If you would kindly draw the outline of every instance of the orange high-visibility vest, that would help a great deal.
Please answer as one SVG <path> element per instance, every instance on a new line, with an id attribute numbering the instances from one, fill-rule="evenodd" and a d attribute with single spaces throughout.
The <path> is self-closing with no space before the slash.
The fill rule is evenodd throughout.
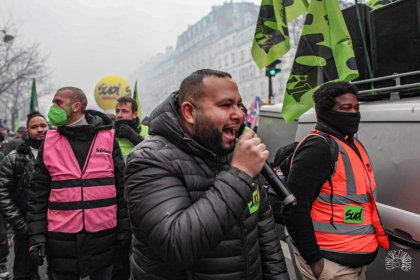
<path id="1" fill-rule="evenodd" d="M 389 249 L 389 241 L 381 223 L 378 213 L 375 200 L 376 196 L 376 185 L 370 160 L 365 149 L 357 139 L 354 139 L 354 143 L 359 151 L 361 159 L 352 148 L 342 141 L 332 136 L 331 139 L 337 143 L 339 151 L 334 174 L 331 176 L 332 187 L 328 180 L 324 183 L 318 196 L 312 206 L 311 214 L 317 242 L 321 250 L 326 251 L 342 253 L 355 254 L 372 253 L 376 251 L 379 245 L 385 249 Z M 317 133 L 316 130 L 310 133 Z"/>

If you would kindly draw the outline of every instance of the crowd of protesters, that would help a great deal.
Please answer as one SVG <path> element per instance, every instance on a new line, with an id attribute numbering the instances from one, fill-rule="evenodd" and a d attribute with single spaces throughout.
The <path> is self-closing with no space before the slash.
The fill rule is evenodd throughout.
<path id="1" fill-rule="evenodd" d="M 180 88 L 154 109 L 148 122 L 148 135 L 142 129 L 138 115 L 138 104 L 130 97 L 118 98 L 114 116 L 87 109 L 87 99 L 83 91 L 75 87 L 60 88 L 55 94 L 47 118 L 38 112 L 28 114 L 26 127 L 19 128 L 14 139 L 8 138 L 5 127 L 1 126 L 0 211 L 0 279 L 11 279 L 6 267 L 9 250 L 7 239 L 7 223 L 14 234 L 14 250 L 13 279 L 41 279 L 37 268 L 47 259 L 49 279 L 72 280 L 89 276 L 91 280 L 135 279 L 230 279 L 289 279 L 275 220 L 283 220 L 276 208 L 279 202 L 269 198 L 259 174 L 269 155 L 267 148 L 251 131 L 242 132 L 245 116 L 244 107 L 237 85 L 229 73 L 204 68 L 193 73 L 182 81 Z M 321 87 L 314 95 L 318 123 L 315 130 L 298 144 L 290 170 L 287 186 L 297 198 L 298 206 L 284 221 L 290 232 L 297 266 L 304 279 L 364 279 L 366 266 L 375 258 L 379 246 L 389 248 L 388 240 L 381 226 L 372 193 L 375 189 L 373 170 L 364 170 L 370 164 L 367 152 L 355 137 L 360 120 L 356 88 L 347 83 L 338 82 Z M 350 203 L 355 211 L 362 210 L 365 216 L 348 222 L 343 209 Z M 331 152 L 331 142 L 340 150 L 336 158 Z M 336 169 L 331 173 L 331 163 L 335 163 Z"/>

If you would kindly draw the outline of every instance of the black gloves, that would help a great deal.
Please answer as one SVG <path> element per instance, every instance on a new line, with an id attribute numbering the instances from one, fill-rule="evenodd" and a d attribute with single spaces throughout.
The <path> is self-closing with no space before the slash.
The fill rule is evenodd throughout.
<path id="1" fill-rule="evenodd" d="M 37 243 L 39 244 L 32 245 L 29 249 L 30 255 L 31 253 L 32 260 L 35 265 L 42 266 L 43 264 L 46 252 L 46 244 L 44 243 Z"/>
<path id="2" fill-rule="evenodd" d="M 124 138 L 128 139 L 133 145 L 136 145 L 142 141 L 144 139 L 139 134 L 128 125 L 126 124 L 120 124 L 118 128 L 117 135 L 117 137 Z"/>

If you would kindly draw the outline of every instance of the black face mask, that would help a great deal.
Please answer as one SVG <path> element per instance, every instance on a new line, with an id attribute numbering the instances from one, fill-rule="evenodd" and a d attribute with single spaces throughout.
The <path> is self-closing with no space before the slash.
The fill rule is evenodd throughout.
<path id="1" fill-rule="evenodd" d="M 358 130 L 361 116 L 359 112 L 339 112 L 330 110 L 325 112 L 317 112 L 317 117 L 318 121 L 325 123 L 331 126 L 343 134 L 349 136 L 353 136 Z"/>
<path id="2" fill-rule="evenodd" d="M 29 137 L 27 137 L 25 141 L 27 142 L 29 146 L 35 149 L 39 149 L 41 144 L 42 144 L 43 140 L 34 140 Z"/>

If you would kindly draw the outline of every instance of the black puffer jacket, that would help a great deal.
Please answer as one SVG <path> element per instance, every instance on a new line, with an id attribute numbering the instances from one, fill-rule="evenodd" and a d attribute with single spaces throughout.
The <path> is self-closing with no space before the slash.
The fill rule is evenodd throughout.
<path id="1" fill-rule="evenodd" d="M 227 279 L 288 279 L 285 265 L 272 215 L 264 190 L 258 186 L 261 195 L 259 210 L 251 215 L 248 205 L 251 201 L 252 194 L 258 184 L 246 174 L 230 166 L 225 158 L 220 158 L 185 135 L 181 127 L 174 101 L 176 94 L 172 95 L 152 113 L 149 128 L 150 137 L 137 146 L 128 158 L 126 173 L 126 189 L 133 235 L 133 252 L 131 264 L 132 279 L 216 279 L 220 280 Z"/>
<path id="2" fill-rule="evenodd" d="M 28 204 L 29 209 L 28 216 L 28 225 L 31 245 L 47 242 L 47 250 L 49 266 L 53 272 L 86 276 L 97 270 L 113 263 L 114 250 L 117 239 L 130 239 L 130 233 L 128 215 L 124 194 L 124 161 L 117 143 L 114 139 L 113 151 L 115 183 L 117 194 L 117 228 L 93 233 L 89 233 L 85 231 L 75 234 L 47 232 L 47 221 L 48 201 L 51 188 L 51 177 L 43 161 L 44 147 L 42 143 L 36 162 L 35 169 L 30 185 Z M 112 121 L 102 113 L 94 111 L 86 111 L 85 117 L 88 125 L 72 127 L 62 126 L 57 129 L 60 133 L 67 137 L 81 169 L 82 169 L 95 134 L 101 129 L 112 129 Z"/>
<path id="3" fill-rule="evenodd" d="M 27 142 L 20 143 L 17 149 L 8 154 L 3 160 L 0 167 L 0 211 L 9 224 L 13 227 L 15 231 L 20 231 L 26 227 L 27 199 L 27 195 L 29 187 L 30 178 L 34 168 L 34 164 L 35 160 Z M 21 167 L 16 166 L 21 164 Z"/>

